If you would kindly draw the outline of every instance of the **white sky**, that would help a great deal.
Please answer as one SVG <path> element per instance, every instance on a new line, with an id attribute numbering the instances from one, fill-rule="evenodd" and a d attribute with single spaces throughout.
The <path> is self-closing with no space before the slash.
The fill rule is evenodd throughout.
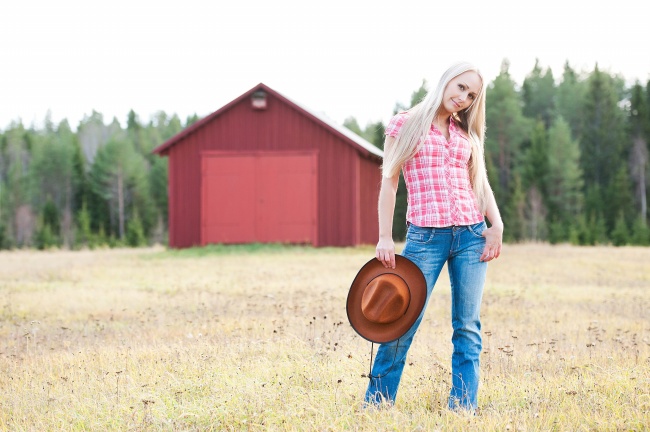
<path id="1" fill-rule="evenodd" d="M 598 2 L 583 0 L 541 0 L 530 2 L 510 0 L 457 1 L 311 0 L 290 1 L 276 0 L 189 0 L 172 2 L 164 0 L 82 0 L 15 0 L 2 5 L 0 31 L 0 130 L 5 130 L 13 120 L 22 119 L 25 124 L 39 127 L 49 109 L 55 123 L 66 117 L 73 128 L 94 109 L 103 114 L 107 123 L 115 116 L 124 126 L 128 111 L 133 108 L 143 122 L 158 110 L 178 114 L 183 121 L 189 114 L 207 115 L 261 82 L 299 103 L 340 123 L 348 116 L 356 116 L 362 127 L 369 121 L 388 120 L 396 102 L 406 103 L 425 77 L 433 86 L 443 70 L 455 60 L 468 60 L 476 64 L 490 82 L 498 73 L 503 58 L 510 60 L 510 72 L 519 85 L 534 66 L 536 57 L 559 78 L 566 60 L 578 71 L 591 71 L 597 62 L 600 68 L 623 76 L 629 81 L 650 79 L 650 1 Z"/>

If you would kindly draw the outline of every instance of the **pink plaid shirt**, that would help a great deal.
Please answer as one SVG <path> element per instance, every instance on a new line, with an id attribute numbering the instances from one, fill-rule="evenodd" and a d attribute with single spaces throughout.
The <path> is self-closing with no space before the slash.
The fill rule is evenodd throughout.
<path id="1" fill-rule="evenodd" d="M 475 224 L 484 220 L 477 203 L 469 178 L 468 164 L 471 154 L 471 145 L 466 135 L 455 123 L 452 118 L 449 128 L 450 141 L 433 125 L 414 157 L 403 165 L 402 170 L 407 188 L 408 206 L 406 220 L 415 225 L 423 227 L 443 227 Z M 408 115 L 405 111 L 393 116 L 386 129 L 385 134 L 393 137 L 397 136 Z"/>

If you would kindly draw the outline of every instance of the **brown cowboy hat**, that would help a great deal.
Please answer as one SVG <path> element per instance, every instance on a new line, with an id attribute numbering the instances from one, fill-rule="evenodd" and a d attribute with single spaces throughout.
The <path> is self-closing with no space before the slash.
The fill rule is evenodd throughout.
<path id="1" fill-rule="evenodd" d="M 376 343 L 387 343 L 398 339 L 408 331 L 421 313 L 427 298 L 426 280 L 418 266 L 408 259 L 400 255 L 395 255 L 396 269 L 385 268 L 383 264 L 375 258 L 366 263 L 360 270 L 351 285 L 347 300 L 347 313 L 350 324 L 359 335 L 369 341 Z"/>

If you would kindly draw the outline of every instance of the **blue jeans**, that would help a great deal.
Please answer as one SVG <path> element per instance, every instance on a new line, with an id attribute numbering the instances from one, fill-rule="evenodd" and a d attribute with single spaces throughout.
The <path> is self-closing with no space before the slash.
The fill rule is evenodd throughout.
<path id="1" fill-rule="evenodd" d="M 479 358 L 482 347 L 480 317 L 480 308 L 487 267 L 487 263 L 479 260 L 485 245 L 485 238 L 481 235 L 486 226 L 484 221 L 474 225 L 439 228 L 428 228 L 409 225 L 405 246 L 402 255 L 413 261 L 422 271 L 426 279 L 428 292 L 427 303 L 443 266 L 447 262 L 451 285 L 451 314 L 453 331 L 452 386 L 448 402 L 450 409 L 464 408 L 473 409 L 479 406 L 477 402 L 479 378 Z M 366 402 L 371 404 L 394 403 L 405 362 L 408 350 L 426 309 L 427 304 L 412 327 L 397 341 L 380 345 L 377 351 L 368 388 L 365 397 Z"/>

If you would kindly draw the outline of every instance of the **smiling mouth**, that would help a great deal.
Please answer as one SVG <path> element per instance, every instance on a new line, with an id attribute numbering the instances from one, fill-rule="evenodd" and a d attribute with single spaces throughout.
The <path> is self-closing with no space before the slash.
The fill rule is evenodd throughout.
<path id="1" fill-rule="evenodd" d="M 457 102 L 453 100 L 452 101 L 458 109 L 459 107 L 460 109 L 460 104 Z"/>

